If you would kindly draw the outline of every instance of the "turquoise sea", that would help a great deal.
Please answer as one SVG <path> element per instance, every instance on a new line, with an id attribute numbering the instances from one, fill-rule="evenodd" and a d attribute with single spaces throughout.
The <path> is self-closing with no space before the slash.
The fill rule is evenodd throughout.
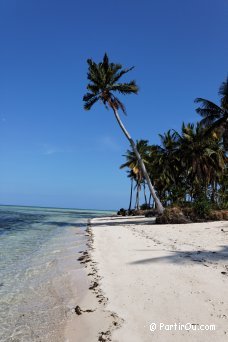
<path id="1" fill-rule="evenodd" d="M 77 278 L 79 286 L 82 267 L 77 260 L 79 251 L 85 249 L 86 239 L 85 232 L 87 220 L 94 217 L 110 215 L 114 212 L 82 210 L 27 207 L 5 206 L 0 206 L 0 342 L 59 341 L 63 341 L 61 333 L 65 322 L 73 309 L 72 277 L 74 273 L 74 285 L 77 290 Z"/>

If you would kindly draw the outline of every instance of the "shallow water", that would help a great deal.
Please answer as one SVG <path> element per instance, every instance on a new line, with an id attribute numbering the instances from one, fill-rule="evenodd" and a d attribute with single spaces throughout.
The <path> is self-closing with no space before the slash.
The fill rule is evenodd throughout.
<path id="1" fill-rule="evenodd" d="M 86 241 L 85 230 L 88 218 L 112 214 L 109 212 L 63 209 L 50 209 L 27 207 L 16 207 L 0 206 L 0 341 L 22 342 L 39 341 L 62 341 L 61 329 L 72 309 L 72 287 L 69 283 L 71 274 L 76 274 L 75 288 L 79 287 L 81 266 L 77 260 L 79 251 L 85 248 Z"/>

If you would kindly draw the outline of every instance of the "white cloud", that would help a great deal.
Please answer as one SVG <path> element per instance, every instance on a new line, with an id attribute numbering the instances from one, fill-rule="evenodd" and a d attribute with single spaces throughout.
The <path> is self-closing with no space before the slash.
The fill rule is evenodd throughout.
<path id="1" fill-rule="evenodd" d="M 0 120 L 3 124 L 4 123 L 7 121 L 4 115 L 2 114 L 0 114 Z"/>
<path id="2" fill-rule="evenodd" d="M 42 156 L 43 155 L 51 155 L 59 153 L 64 152 L 64 150 L 56 147 L 50 144 L 42 143 L 43 144 L 38 144 L 39 147 L 41 151 Z"/>
<path id="3" fill-rule="evenodd" d="M 50 155 L 55 154 L 59 152 L 61 152 L 53 148 L 47 148 L 44 152 L 43 154 L 46 155 Z"/>
<path id="4" fill-rule="evenodd" d="M 99 143 L 102 148 L 102 149 L 114 151 L 118 151 L 120 150 L 120 146 L 116 140 L 112 137 L 107 135 L 108 136 L 104 136 L 100 138 Z"/>

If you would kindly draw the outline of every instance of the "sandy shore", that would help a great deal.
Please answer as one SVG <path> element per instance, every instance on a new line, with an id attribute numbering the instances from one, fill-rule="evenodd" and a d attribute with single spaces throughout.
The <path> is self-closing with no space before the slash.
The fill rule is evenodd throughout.
<path id="1" fill-rule="evenodd" d="M 83 254 L 82 261 L 87 269 L 89 274 L 86 285 L 91 288 L 79 304 L 83 311 L 81 315 L 75 315 L 71 321 L 66 331 L 66 341 L 71 342 L 75 341 L 90 342 L 101 341 L 126 342 L 173 341 L 200 342 L 209 341 L 224 342 L 228 340 L 228 222 L 216 222 L 179 225 L 154 225 L 152 219 L 134 217 L 124 218 L 105 218 L 93 219 L 91 223 L 90 253 Z M 150 323 L 156 323 L 156 328 L 155 332 L 150 331 Z M 185 328 L 180 326 L 189 323 Z"/>

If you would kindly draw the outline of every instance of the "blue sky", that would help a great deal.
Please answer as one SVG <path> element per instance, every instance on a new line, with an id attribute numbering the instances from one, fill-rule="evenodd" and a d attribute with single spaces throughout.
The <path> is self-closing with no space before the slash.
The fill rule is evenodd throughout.
<path id="1" fill-rule="evenodd" d="M 140 93 L 123 98 L 129 116 L 122 119 L 135 139 L 147 139 L 152 143 L 159 143 L 158 134 L 166 131 L 170 128 L 179 129 L 183 121 L 187 122 L 199 119 L 195 111 L 194 98 L 203 97 L 216 101 L 218 88 L 227 75 L 227 59 L 228 5 L 226 0 L 193 0 L 189 1 L 177 0 L 150 0 L 83 1 L 67 0 L 2 0 L 0 6 L 0 171 L 0 203 L 65 207 L 105 209 L 113 209 L 128 205 L 129 191 L 129 182 L 123 170 L 119 170 L 119 166 L 124 160 L 122 156 L 129 146 L 116 123 L 112 113 L 98 104 L 89 113 L 83 110 L 82 98 L 86 90 L 87 58 L 92 58 L 96 61 L 100 61 L 106 51 L 112 61 L 135 67 L 127 79 L 135 79 L 140 87 Z"/>

